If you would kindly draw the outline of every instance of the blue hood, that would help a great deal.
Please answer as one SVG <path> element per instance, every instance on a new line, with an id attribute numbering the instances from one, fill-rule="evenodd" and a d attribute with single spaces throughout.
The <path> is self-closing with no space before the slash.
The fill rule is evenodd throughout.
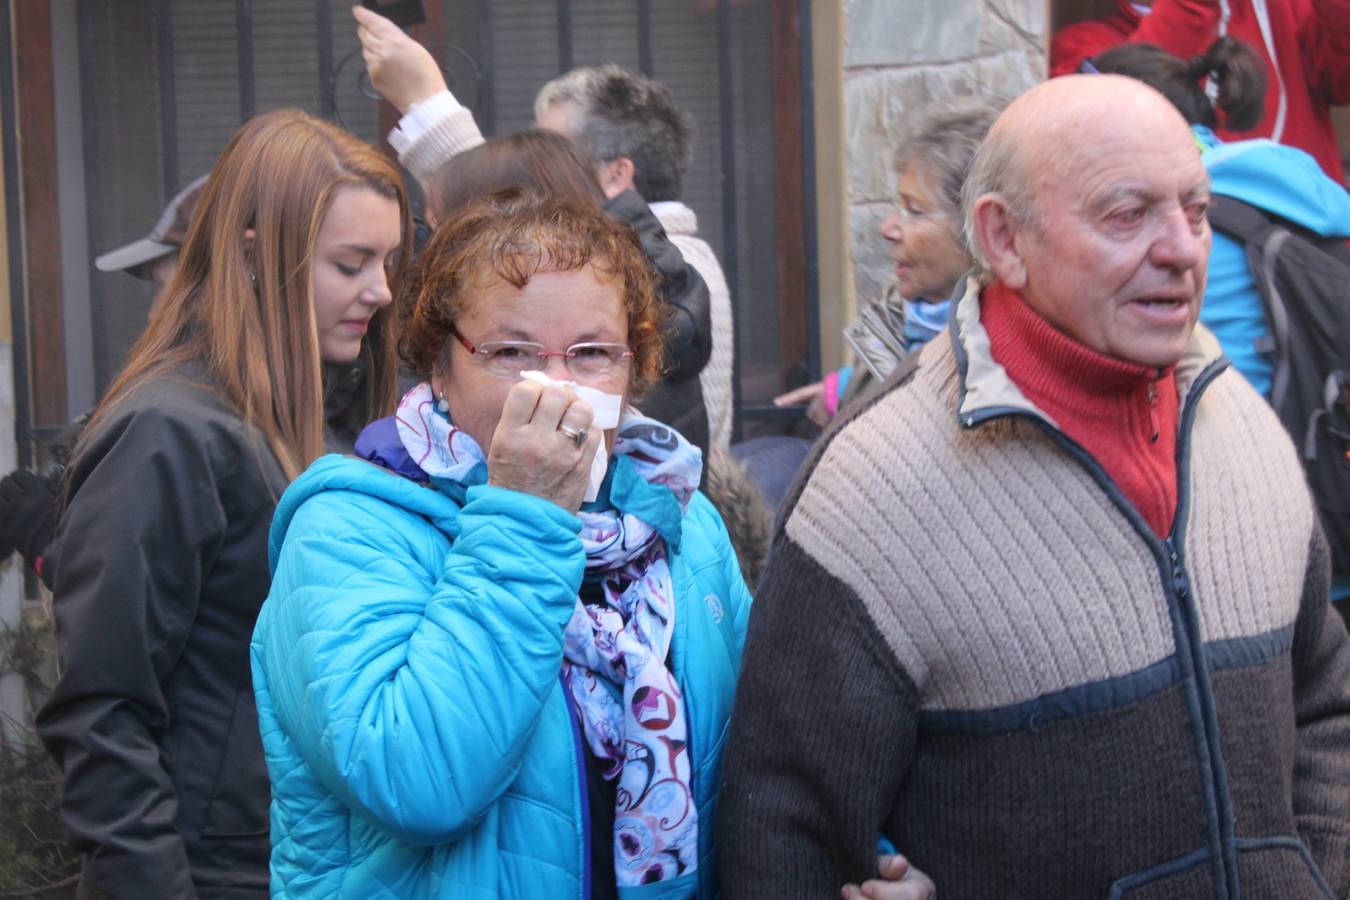
<path id="1" fill-rule="evenodd" d="M 350 491 L 375 497 L 424 517 L 453 539 L 458 533 L 459 505 L 443 493 L 421 485 L 364 460 L 337 454 L 329 454 L 318 459 L 289 486 L 279 500 L 270 530 L 268 543 L 269 569 L 275 570 L 276 562 L 291 522 L 296 512 L 307 499 L 323 491 L 336 490 Z"/>
<path id="2" fill-rule="evenodd" d="M 1237 198 L 1326 237 L 1350 235 L 1350 196 L 1344 188 L 1325 174 L 1312 156 L 1296 148 L 1279 145 L 1265 138 L 1222 144 L 1204 154 L 1203 159 L 1211 177 L 1213 193 Z"/>

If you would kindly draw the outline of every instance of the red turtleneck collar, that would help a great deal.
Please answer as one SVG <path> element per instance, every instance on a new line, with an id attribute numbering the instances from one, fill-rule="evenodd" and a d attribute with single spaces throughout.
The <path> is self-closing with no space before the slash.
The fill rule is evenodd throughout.
<path id="1" fill-rule="evenodd" d="M 1159 537 L 1169 534 L 1177 505 L 1176 448 L 1179 409 L 1174 366 L 1160 370 L 1110 358 L 1069 338 L 1031 309 L 1017 292 L 997 282 L 982 291 L 981 321 L 989 335 L 992 355 L 1026 397 L 1095 458 Z"/>

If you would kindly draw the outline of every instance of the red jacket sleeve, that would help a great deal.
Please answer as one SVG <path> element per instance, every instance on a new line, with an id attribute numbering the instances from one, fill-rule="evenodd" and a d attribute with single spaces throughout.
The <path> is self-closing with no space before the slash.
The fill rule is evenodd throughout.
<path id="1" fill-rule="evenodd" d="M 1312 0 L 1314 14 L 1306 24 L 1300 42 L 1304 49 L 1304 69 L 1311 85 L 1320 85 L 1325 92 L 1327 100 L 1332 106 L 1350 103 L 1350 0 Z"/>
<path id="2" fill-rule="evenodd" d="M 1051 41 L 1050 76 L 1055 77 L 1076 73 L 1082 61 L 1128 40 L 1136 25 L 1126 17 L 1119 15 L 1106 20 L 1080 22 L 1068 25 L 1054 34 Z"/>
<path id="3" fill-rule="evenodd" d="M 1075 72 L 1083 60 L 1123 43 L 1138 42 L 1155 44 L 1175 55 L 1185 58 L 1202 53 L 1217 36 L 1219 13 L 1217 0 L 1156 0 L 1149 15 L 1141 17 L 1132 11 L 1128 2 L 1121 2 L 1121 13 L 1106 20 L 1071 24 L 1053 35 L 1051 49 L 1051 77 Z"/>
<path id="4" fill-rule="evenodd" d="M 1201 54 L 1217 39 L 1220 14 L 1218 0 L 1156 0 L 1149 15 L 1144 17 L 1130 39 L 1131 42 L 1156 44 L 1168 52 L 1184 59 Z"/>

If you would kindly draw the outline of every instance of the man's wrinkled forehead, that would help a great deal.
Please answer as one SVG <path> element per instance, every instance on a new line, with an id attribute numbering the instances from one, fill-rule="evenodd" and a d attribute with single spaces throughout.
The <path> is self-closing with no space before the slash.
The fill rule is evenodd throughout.
<path id="1" fill-rule="evenodd" d="M 1143 190 L 1141 182 L 1164 181 L 1186 194 L 1209 189 L 1210 178 L 1201 158 L 1201 151 L 1189 140 L 1169 140 L 1165 134 L 1149 140 L 1150 145 L 1137 155 L 1120 152 L 1139 136 L 1122 130 L 1100 132 L 1094 139 L 1070 138 L 1059 142 L 1045 141 L 1031 147 L 1024 161 L 1024 170 L 1039 189 L 1048 186 L 1070 187 L 1084 195 L 1110 191 L 1118 192 Z M 1157 164 L 1157 158 L 1165 153 L 1173 164 L 1161 169 Z"/>
<path id="2" fill-rule="evenodd" d="M 1208 190 L 1209 179 L 1189 128 L 1171 104 L 1150 89 L 1136 82 L 1146 93 L 1118 90 L 1119 85 L 1112 85 L 1097 102 L 1091 102 L 1090 83 L 1078 94 L 1069 96 L 1066 103 L 1029 110 L 1029 114 L 1044 112 L 1040 128 L 1022 128 L 1021 170 L 1031 183 L 1034 195 L 1055 189 L 1085 196 L 1104 192 L 1161 190 L 1188 195 Z M 1165 155 L 1169 164 L 1160 168 L 1158 158 Z M 1029 115 L 1013 126 L 1024 126 Z"/>

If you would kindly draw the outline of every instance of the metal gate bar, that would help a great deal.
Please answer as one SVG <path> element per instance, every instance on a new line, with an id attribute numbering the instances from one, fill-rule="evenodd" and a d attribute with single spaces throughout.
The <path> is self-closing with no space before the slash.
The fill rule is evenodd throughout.
<path id="1" fill-rule="evenodd" d="M 654 76 L 654 70 L 651 25 L 651 0 L 637 0 L 639 66 L 642 73 L 649 78 Z"/>
<path id="2" fill-rule="evenodd" d="M 558 34 L 557 38 L 559 67 L 560 73 L 568 71 L 573 67 L 573 40 L 571 6 L 570 0 L 557 0 L 557 20 Z"/>
<path id="3" fill-rule="evenodd" d="M 492 136 L 495 132 L 494 56 L 492 47 L 491 0 L 478 0 L 477 9 L 478 33 L 478 51 L 480 79 L 478 97 L 479 101 L 476 116 L 483 135 Z"/>
<path id="4" fill-rule="evenodd" d="M 23 249 L 22 203 L 18 202 L 20 184 L 17 103 L 13 65 L 0 65 L 0 141 L 6 198 L 6 232 L 9 267 L 9 285 L 11 304 L 11 355 L 13 362 L 16 455 L 19 468 L 32 468 L 34 460 L 31 430 L 33 415 L 30 393 L 28 360 L 29 348 L 25 270 L 27 261 Z M 0 46 L 13 47 L 11 27 L 13 11 L 9 0 L 0 9 Z M 35 596 L 31 590 L 25 590 L 25 596 Z"/>
<path id="5" fill-rule="evenodd" d="M 331 8 L 329 0 L 315 0 L 316 27 L 318 44 L 317 50 L 319 89 L 319 110 L 322 117 L 328 119 L 335 118 L 336 105 L 332 81 L 333 75 L 333 50 Z"/>
<path id="6" fill-rule="evenodd" d="M 166 201 L 179 189 L 179 167 L 176 110 L 176 89 L 173 47 L 171 0 L 156 0 L 154 12 L 156 43 L 156 59 L 159 89 L 161 155 L 163 164 L 163 195 Z M 88 136 L 91 123 L 90 118 L 86 116 L 85 127 Z M 82 52 L 82 56 L 92 60 L 92 55 Z M 81 28 L 82 34 L 89 29 Z"/>
<path id="7" fill-rule="evenodd" d="M 798 0 L 799 32 L 799 52 L 801 60 L 800 98 L 801 108 L 801 162 L 803 233 L 803 247 L 805 271 L 805 310 L 807 318 L 806 368 L 810 381 L 818 381 L 821 377 L 818 238 L 817 229 L 817 204 L 813 53 L 810 0 Z"/>
<path id="8" fill-rule="evenodd" d="M 241 123 L 252 117 L 255 109 L 255 90 L 252 21 L 252 0 L 236 0 L 236 22 L 240 119 Z"/>
<path id="9" fill-rule="evenodd" d="M 722 255 L 723 271 L 733 298 L 741 294 L 739 279 L 739 240 L 735 146 L 735 104 L 733 91 L 730 4 L 730 0 L 718 0 L 717 9 L 719 83 L 718 88 L 721 151 L 722 221 Z M 733 429 L 738 436 L 741 401 L 741 352 L 743 328 L 733 301 L 734 336 L 732 389 Z M 748 299 L 742 296 L 742 307 Z"/>

